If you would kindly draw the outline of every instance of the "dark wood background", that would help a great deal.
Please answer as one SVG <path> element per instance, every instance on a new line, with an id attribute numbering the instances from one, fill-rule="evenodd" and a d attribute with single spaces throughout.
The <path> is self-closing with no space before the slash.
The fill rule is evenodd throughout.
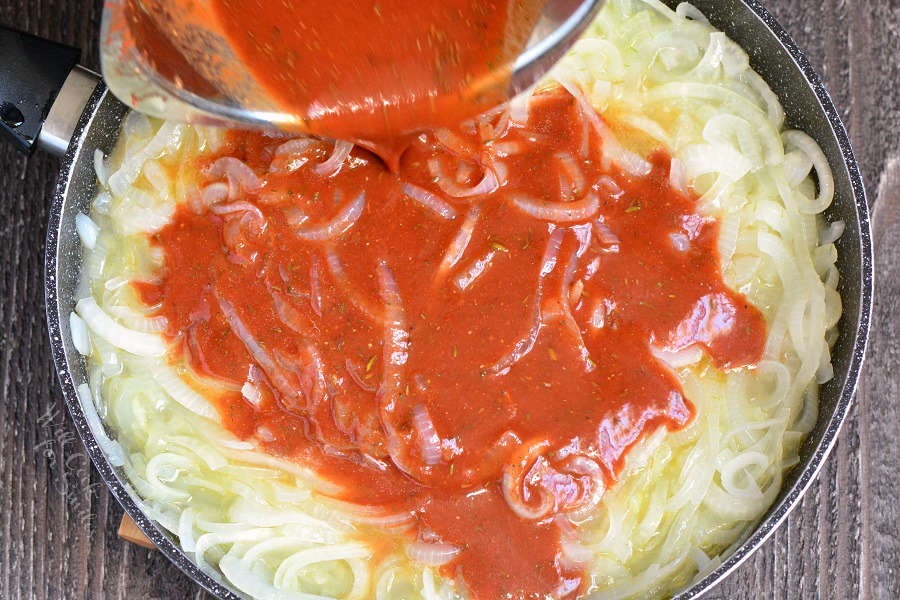
<path id="1" fill-rule="evenodd" d="M 898 439 L 900 435 L 900 308 L 900 16 L 900 0 L 769 0 L 765 3 L 807 53 L 823 78 L 850 131 L 874 211 L 877 286 L 874 318 L 867 361 L 856 402 L 833 452 L 805 499 L 768 543 L 708 597 L 713 598 L 900 598 L 900 499 Z M 161 555 L 121 541 L 115 534 L 122 512 L 99 479 L 67 418 L 51 363 L 44 314 L 42 271 L 47 208 L 57 174 L 58 160 L 38 154 L 27 160 L 6 146 L 0 149 L 0 599 L 153 599 L 210 598 Z M 0 0 L 0 23 L 83 48 L 83 63 L 96 69 L 100 2 L 93 0 Z"/>

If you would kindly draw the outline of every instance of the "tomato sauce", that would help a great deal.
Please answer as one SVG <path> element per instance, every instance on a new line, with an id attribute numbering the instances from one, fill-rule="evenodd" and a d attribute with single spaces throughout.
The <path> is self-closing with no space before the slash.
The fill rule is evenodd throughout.
<path id="1" fill-rule="evenodd" d="M 339 165 L 327 163 L 333 145 L 315 140 L 292 142 L 255 133 L 231 132 L 224 148 L 198 165 L 206 186 L 177 211 L 172 222 L 151 238 L 166 254 L 160 280 L 136 284 L 143 300 L 168 318 L 168 336 L 177 343 L 177 357 L 203 374 L 257 390 L 254 394 L 225 393 L 216 401 L 225 426 L 242 438 L 255 439 L 266 451 L 303 461 L 343 487 L 342 500 L 410 515 L 420 542 L 438 539 L 461 550 L 441 571 L 451 577 L 458 575 L 478 599 L 573 597 L 584 584 L 580 568 L 562 552 L 571 511 L 590 510 L 615 481 L 630 446 L 658 428 L 682 429 L 694 412 L 673 371 L 656 356 L 698 345 L 713 366 L 724 369 L 751 365 L 761 357 L 766 327 L 761 313 L 722 281 L 717 249 L 718 223 L 697 213 L 696 198 L 670 185 L 668 155 L 657 150 L 645 176 L 629 175 L 608 162 L 597 131 L 588 127 L 577 101 L 558 87 L 534 95 L 526 124 L 498 114 L 416 137 L 393 173 L 367 151 L 357 148 Z"/>
<path id="2" fill-rule="evenodd" d="M 137 48 L 156 69 L 196 92 L 207 96 L 209 81 L 240 102 L 266 102 L 295 118 L 300 131 L 341 139 L 351 139 L 381 148 L 396 144 L 402 135 L 431 127 L 452 125 L 505 101 L 513 61 L 525 46 L 544 0 L 357 0 L 353 2 L 282 2 L 266 0 L 128 0 L 126 8 L 131 35 Z M 233 58 L 212 41 L 224 40 Z M 193 70 L 198 63 L 201 77 Z M 264 90 L 263 100 L 255 91 Z"/>

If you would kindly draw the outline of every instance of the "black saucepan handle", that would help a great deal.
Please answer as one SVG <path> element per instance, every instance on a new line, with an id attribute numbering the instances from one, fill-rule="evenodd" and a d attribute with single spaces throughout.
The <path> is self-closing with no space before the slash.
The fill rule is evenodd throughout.
<path id="1" fill-rule="evenodd" d="M 57 96 L 79 59 L 80 51 L 71 47 L 39 38 L 16 30 L 0 26 L 0 132 L 23 152 L 30 153 L 34 149 L 43 125 Z"/>

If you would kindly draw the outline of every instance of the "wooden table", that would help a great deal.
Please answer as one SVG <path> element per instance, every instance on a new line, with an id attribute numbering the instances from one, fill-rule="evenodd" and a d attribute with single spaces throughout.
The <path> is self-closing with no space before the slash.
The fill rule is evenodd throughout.
<path id="1" fill-rule="evenodd" d="M 874 210 L 877 288 L 870 348 L 857 400 L 830 458 L 800 505 L 772 539 L 709 597 L 714 598 L 900 598 L 900 479 L 895 472 L 900 465 L 897 441 L 900 434 L 900 241 L 900 8 L 899 0 L 770 0 L 765 2 L 809 56 L 826 83 L 850 131 Z M 42 266 L 48 202 L 57 176 L 58 160 L 39 154 L 27 160 L 6 146 L 0 152 L 0 419 L 0 599 L 149 598 L 171 600 L 209 597 L 159 554 L 119 540 L 115 534 L 122 512 L 94 471 L 65 413 L 51 362 L 44 316 Z M 96 69 L 101 2 L 89 0 L 0 0 L 0 22 L 85 49 L 82 62 Z"/>

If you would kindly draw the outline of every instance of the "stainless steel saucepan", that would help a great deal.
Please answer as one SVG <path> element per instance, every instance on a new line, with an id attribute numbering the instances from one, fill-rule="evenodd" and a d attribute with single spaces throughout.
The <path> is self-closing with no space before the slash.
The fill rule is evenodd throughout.
<path id="1" fill-rule="evenodd" d="M 219 598 L 236 600 L 244 595 L 202 571 L 178 547 L 175 540 L 140 511 L 120 469 L 112 467 L 89 430 L 75 388 L 86 380 L 85 362 L 72 343 L 68 324 L 83 255 L 74 223 L 77 212 L 87 212 L 97 191 L 93 161 L 95 149 L 107 154 L 114 148 L 127 108 L 113 97 L 97 75 L 76 66 L 78 51 L 0 27 L 0 128 L 25 152 L 37 147 L 64 157 L 50 211 L 45 258 L 45 284 L 47 319 L 53 357 L 65 401 L 89 455 L 114 496 L 157 548 L 190 577 Z M 843 314 L 839 324 L 839 335 L 833 351 L 835 377 L 822 387 L 818 422 L 801 449 L 800 461 L 784 478 L 783 487 L 771 508 L 741 544 L 713 572 L 680 592 L 678 598 L 695 598 L 708 591 L 746 559 L 782 524 L 817 474 L 833 446 L 852 401 L 866 345 L 873 288 L 870 229 L 864 188 L 845 128 L 817 74 L 790 37 L 757 0 L 693 0 L 713 24 L 746 49 L 753 65 L 782 100 L 789 124 L 810 134 L 822 147 L 834 172 L 836 194 L 826 216 L 830 222 L 841 218 L 847 227 L 837 244 Z"/>

